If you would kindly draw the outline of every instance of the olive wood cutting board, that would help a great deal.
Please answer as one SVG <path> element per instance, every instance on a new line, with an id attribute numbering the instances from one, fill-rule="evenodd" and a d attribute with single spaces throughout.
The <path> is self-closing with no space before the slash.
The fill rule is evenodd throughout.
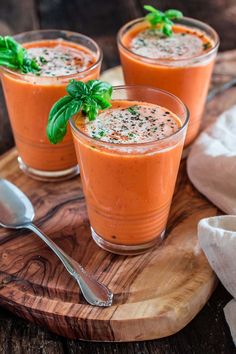
<path id="1" fill-rule="evenodd" d="M 109 308 L 99 308 L 88 305 L 84 300 L 75 281 L 70 277 L 54 254 L 33 234 L 25 230 L 17 231 L 0 228 L 0 304 L 20 316 L 37 324 L 48 327 L 51 331 L 69 338 L 102 341 L 137 341 L 158 338 L 171 335 L 180 330 L 191 321 L 206 303 L 216 286 L 216 278 L 200 248 L 197 241 L 197 223 L 201 218 L 216 215 L 218 210 L 199 193 L 193 187 L 187 177 L 185 159 L 181 164 L 167 228 L 167 237 L 161 246 L 143 255 L 129 257 L 110 254 L 99 248 L 91 238 L 84 197 L 79 176 L 66 182 L 50 183 L 35 181 L 19 171 L 16 160 L 17 154 L 15 148 L 0 158 L 0 176 L 13 182 L 25 192 L 31 200 L 36 210 L 35 223 L 72 257 L 78 261 L 114 292 L 114 304 Z M 230 52 L 219 56 L 213 81 L 215 85 L 231 79 L 236 67 L 236 52 Z M 206 116 L 210 121 L 235 101 L 235 89 L 233 88 L 208 104 Z"/>

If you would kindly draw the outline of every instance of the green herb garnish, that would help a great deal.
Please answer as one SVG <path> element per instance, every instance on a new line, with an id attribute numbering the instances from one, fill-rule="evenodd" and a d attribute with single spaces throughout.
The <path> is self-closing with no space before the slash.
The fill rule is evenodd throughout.
<path id="1" fill-rule="evenodd" d="M 95 132 L 92 133 L 92 138 L 96 139 L 100 139 L 107 134 L 104 133 L 106 132 L 102 130 L 98 132 L 96 136 Z"/>
<path id="2" fill-rule="evenodd" d="M 134 105 L 127 108 L 127 109 L 131 114 L 136 115 L 139 113 L 137 112 L 138 106 L 137 105 Z"/>
<path id="3" fill-rule="evenodd" d="M 98 133 L 100 137 L 102 137 L 106 135 L 105 132 L 106 131 L 100 130 L 102 131 L 98 131 L 100 132 Z"/>
<path id="4" fill-rule="evenodd" d="M 41 70 L 40 69 L 35 60 L 29 58 L 28 54 L 25 48 L 14 40 L 13 38 L 9 36 L 5 36 L 5 37 L 0 36 L 0 66 L 3 66 L 13 70 L 18 70 L 23 74 L 31 72 L 33 73 L 37 73 Z"/>
<path id="5" fill-rule="evenodd" d="M 172 20 L 177 19 L 181 19 L 183 16 L 182 12 L 174 9 L 170 9 L 164 12 L 158 10 L 152 6 L 148 5 L 144 5 L 144 9 L 148 11 L 150 13 L 145 16 L 146 20 L 150 23 L 152 28 L 156 28 L 157 27 L 164 35 L 169 37 L 172 36 L 173 32 L 172 27 L 174 24 Z"/>
<path id="6" fill-rule="evenodd" d="M 203 50 L 206 50 L 211 48 L 212 46 L 210 42 L 205 42 L 207 43 L 203 43 Z"/>
<path id="7" fill-rule="evenodd" d="M 39 59 L 42 64 L 46 64 L 48 61 L 42 56 L 40 56 Z"/>
<path id="8" fill-rule="evenodd" d="M 112 86 L 108 83 L 97 80 L 91 80 L 86 83 L 79 81 L 71 80 L 67 87 L 67 92 L 68 94 L 56 102 L 53 106 L 49 114 L 49 118 L 47 128 L 47 135 L 50 142 L 54 144 L 62 141 L 67 131 L 67 124 L 69 119 L 74 115 L 81 111 L 90 121 L 95 120 L 100 110 L 108 109 L 111 105 Z"/>

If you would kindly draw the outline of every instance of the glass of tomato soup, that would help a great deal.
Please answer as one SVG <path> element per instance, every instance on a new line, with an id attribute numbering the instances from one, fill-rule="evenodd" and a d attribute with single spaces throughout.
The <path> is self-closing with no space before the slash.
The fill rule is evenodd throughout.
<path id="1" fill-rule="evenodd" d="M 14 39 L 26 48 L 30 58 L 34 59 L 41 68 L 40 72 L 36 74 L 24 74 L 1 67 L 1 78 L 7 106 L 14 137 L 19 155 L 18 159 L 20 168 L 29 175 L 37 179 L 52 181 L 66 179 L 78 174 L 79 171 L 70 128 L 63 142 L 53 146 L 47 138 L 46 131 L 49 113 L 52 106 L 58 99 L 66 95 L 66 87 L 69 81 L 73 79 L 85 81 L 98 78 L 100 71 L 102 56 L 101 51 L 97 44 L 90 38 L 81 34 L 67 31 L 55 30 L 40 30 L 15 35 Z"/>
<path id="2" fill-rule="evenodd" d="M 76 152 L 80 166 L 84 193 L 86 198 L 88 214 L 91 226 L 92 236 L 96 243 L 104 249 L 114 253 L 131 255 L 145 252 L 161 241 L 164 235 L 179 167 L 188 121 L 188 111 L 186 107 L 176 96 L 161 90 L 139 86 L 120 86 L 113 89 L 111 108 L 101 112 L 94 121 L 89 121 L 80 114 L 70 120 Z"/>
<path id="3" fill-rule="evenodd" d="M 189 145 L 195 138 L 199 130 L 214 63 L 219 45 L 219 39 L 217 34 L 213 28 L 202 22 L 191 18 L 183 17 L 182 19 L 174 20 L 173 33 L 170 37 L 166 36 L 157 29 L 152 27 L 144 18 L 137 19 L 128 23 L 121 28 L 118 34 L 118 46 L 126 84 L 132 84 L 152 86 L 166 90 L 180 98 L 187 106 L 190 112 L 190 120 L 185 143 L 185 146 Z"/>

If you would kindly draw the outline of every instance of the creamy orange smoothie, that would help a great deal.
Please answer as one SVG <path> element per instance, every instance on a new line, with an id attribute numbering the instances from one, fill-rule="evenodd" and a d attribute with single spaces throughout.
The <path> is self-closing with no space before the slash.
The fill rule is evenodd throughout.
<path id="1" fill-rule="evenodd" d="M 187 106 L 190 112 L 190 120 L 185 144 L 187 145 L 191 143 L 198 133 L 205 102 L 218 46 L 218 37 L 214 30 L 205 24 L 195 20 L 186 18 L 180 20 L 176 20 L 172 29 L 173 33 L 170 37 L 166 36 L 156 28 L 151 28 L 149 23 L 143 19 L 139 19 L 126 24 L 120 31 L 118 35 L 118 46 L 126 84 L 134 84 L 151 86 L 163 89 L 168 91 L 179 97 Z"/>
<path id="2" fill-rule="evenodd" d="M 127 87 L 127 99 L 112 100 L 112 107 L 100 113 L 94 121 L 89 121 L 80 115 L 71 120 L 72 129 L 77 156 L 80 166 L 84 192 L 94 240 L 102 247 L 115 253 L 132 254 L 143 252 L 161 240 L 165 230 L 174 189 L 182 151 L 187 123 L 186 111 L 182 111 L 181 117 L 166 107 L 151 103 L 152 99 L 155 101 L 153 90 L 150 91 L 149 102 L 131 100 L 133 87 Z M 141 88 L 137 98 L 145 97 L 145 88 Z M 164 96 L 155 102 L 166 102 Z M 159 95 L 166 95 L 162 91 Z M 172 108 L 176 108 L 173 103 Z"/>
<path id="3" fill-rule="evenodd" d="M 77 162 L 70 130 L 69 128 L 65 140 L 57 145 L 51 145 L 46 135 L 46 129 L 49 111 L 54 103 L 60 98 L 66 95 L 66 87 L 69 81 L 74 78 L 85 81 L 99 77 L 101 58 L 101 54 L 99 49 L 93 41 L 82 35 L 61 31 L 40 31 L 38 32 L 30 32 L 23 35 L 16 36 L 17 39 L 21 38 L 30 58 L 34 59 L 41 69 L 36 75 L 31 73 L 23 74 L 8 69 L 2 68 L 1 73 L 2 82 L 6 101 L 14 136 L 20 159 L 20 165 L 23 170 L 34 177 L 41 178 L 63 178 L 73 175 L 78 172 Z"/>

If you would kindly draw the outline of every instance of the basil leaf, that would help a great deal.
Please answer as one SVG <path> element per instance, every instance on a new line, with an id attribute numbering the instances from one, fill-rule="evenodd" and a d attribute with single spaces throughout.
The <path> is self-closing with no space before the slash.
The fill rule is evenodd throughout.
<path id="1" fill-rule="evenodd" d="M 90 92 L 94 101 L 95 101 L 95 105 L 98 105 L 98 108 L 101 109 L 105 109 L 111 107 L 110 100 L 112 93 L 112 86 L 109 84 L 105 82 L 102 82 L 98 80 L 90 80 L 87 85 Z"/>
<path id="2" fill-rule="evenodd" d="M 164 12 L 160 11 L 149 5 L 144 5 L 144 9 L 148 11 L 150 13 L 145 16 L 146 20 L 150 23 L 151 27 L 156 27 L 158 24 L 158 28 L 160 32 L 169 37 L 173 34 L 172 27 L 174 24 L 171 20 L 175 19 L 179 19 L 183 17 L 183 16 L 182 12 L 174 9 L 170 9 Z"/>
<path id="3" fill-rule="evenodd" d="M 181 19 L 183 17 L 183 13 L 181 11 L 173 9 L 170 9 L 164 12 L 164 13 L 167 18 L 172 19 Z"/>
<path id="4" fill-rule="evenodd" d="M 157 15 L 153 13 L 151 13 L 146 16 L 146 20 L 150 23 L 152 27 L 156 27 L 157 24 L 162 22 L 162 16 L 158 14 Z"/>
<path id="5" fill-rule="evenodd" d="M 164 24 L 163 29 L 162 27 L 162 31 L 166 36 L 170 37 L 171 36 L 173 32 L 172 30 L 172 26 L 169 24 Z"/>
<path id="6" fill-rule="evenodd" d="M 165 17 L 163 21 L 163 25 L 166 24 L 170 25 L 171 27 L 171 29 L 174 23 L 170 20 L 170 19 Z"/>
<path id="7" fill-rule="evenodd" d="M 154 7 L 150 5 L 144 5 L 144 7 L 143 5 L 144 9 L 150 12 L 157 14 L 159 13 L 160 15 L 163 13 Z"/>
<path id="8" fill-rule="evenodd" d="M 55 144 L 62 141 L 67 131 L 67 123 L 70 118 L 77 113 L 78 113 L 82 105 L 82 101 L 80 101 L 70 96 L 65 96 L 55 103 L 51 110 L 49 115 L 49 119 L 47 127 L 47 136 L 51 143 Z"/>
<path id="9" fill-rule="evenodd" d="M 87 116 L 90 121 L 94 120 L 98 114 L 100 110 L 106 109 L 111 106 L 110 102 L 112 93 L 112 87 L 110 84 L 97 80 L 91 80 L 86 83 L 79 81 L 72 80 L 68 85 L 66 90 L 68 94 L 55 103 L 50 112 L 47 128 L 47 135 L 50 141 L 54 144 L 61 141 L 65 135 L 69 118 L 81 110 Z"/>
<path id="10" fill-rule="evenodd" d="M 110 84 L 105 82 L 103 82 L 99 80 L 90 80 L 87 84 L 88 89 L 92 94 L 92 95 L 96 94 L 101 95 L 106 93 L 111 94 L 112 92 L 112 88 Z"/>
<path id="11" fill-rule="evenodd" d="M 28 57 L 28 55 L 26 49 L 18 43 L 11 37 L 10 36 L 6 36 L 4 37 L 0 36 L 0 65 L 3 66 L 16 70 L 18 70 L 22 73 L 27 73 L 31 72 L 33 73 L 37 73 L 41 70 L 40 69 L 36 62 Z"/>
<path id="12" fill-rule="evenodd" d="M 88 95 L 88 90 L 86 84 L 84 82 L 80 81 L 71 80 L 66 89 L 69 95 L 71 95 L 73 97 L 79 97 Z"/>
<path id="13" fill-rule="evenodd" d="M 82 110 L 86 116 L 87 116 L 90 121 L 95 120 L 95 119 L 98 114 L 99 110 L 99 106 L 95 100 L 91 98 L 88 98 L 84 103 L 82 106 Z"/>
<path id="14" fill-rule="evenodd" d="M 110 102 L 112 93 L 112 86 L 109 84 L 105 82 L 101 82 L 94 84 L 94 85 L 92 89 L 92 96 L 96 101 L 97 103 L 101 104 L 101 109 L 104 109 L 110 106 Z"/>
<path id="15" fill-rule="evenodd" d="M 8 61 L 7 61 L 0 59 L 0 66 L 3 66 L 13 70 L 17 70 L 18 68 L 18 66 L 14 64 L 12 64 Z"/>
<path id="16" fill-rule="evenodd" d="M 112 106 L 111 105 L 111 104 L 109 100 L 105 97 L 105 98 L 101 96 L 97 95 L 94 95 L 93 98 L 96 102 L 101 110 L 106 109 Z"/>

